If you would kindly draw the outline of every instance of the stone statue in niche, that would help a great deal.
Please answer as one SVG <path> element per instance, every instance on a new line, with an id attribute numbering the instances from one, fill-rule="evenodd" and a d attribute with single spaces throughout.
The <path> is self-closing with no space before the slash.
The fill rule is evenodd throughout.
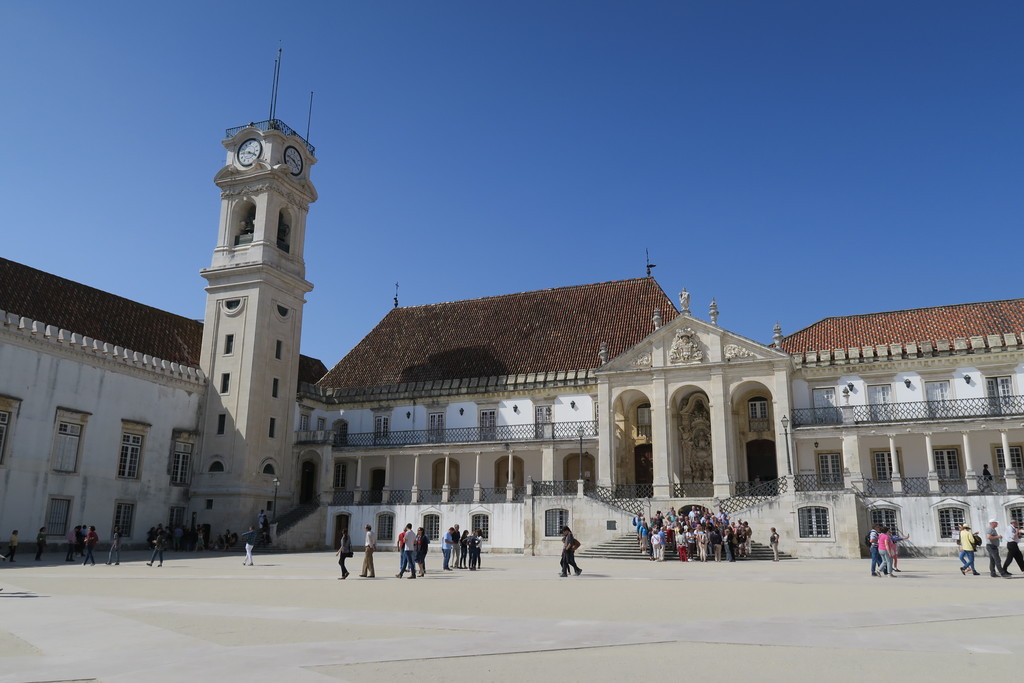
<path id="1" fill-rule="evenodd" d="M 682 473 L 684 478 L 696 482 L 706 482 L 713 481 L 713 468 L 711 443 L 711 425 L 709 409 L 702 399 L 697 398 L 690 403 L 692 407 L 681 415 L 681 423 L 679 428 L 683 459 L 682 464 Z"/>
<path id="2" fill-rule="evenodd" d="M 697 363 L 703 361 L 704 357 L 704 353 L 699 346 L 696 333 L 690 328 L 686 327 L 677 331 L 670 350 L 670 361 L 674 363 Z"/>

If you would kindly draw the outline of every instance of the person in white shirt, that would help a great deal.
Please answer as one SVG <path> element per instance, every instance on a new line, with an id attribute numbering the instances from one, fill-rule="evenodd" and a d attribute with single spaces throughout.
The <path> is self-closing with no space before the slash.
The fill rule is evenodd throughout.
<path id="1" fill-rule="evenodd" d="M 365 528 L 366 533 L 364 545 L 364 560 L 360 577 L 367 578 L 375 578 L 375 573 L 373 559 L 373 553 L 375 552 L 376 540 L 371 525 L 367 524 Z"/>
<path id="2" fill-rule="evenodd" d="M 1006 539 L 1006 544 L 1007 556 L 1002 566 L 1003 574 L 1009 574 L 1008 569 L 1011 563 L 1015 560 L 1022 573 L 1024 573 L 1024 557 L 1019 547 L 1021 536 L 1020 530 L 1016 521 L 1011 519 L 1008 527 Z"/>

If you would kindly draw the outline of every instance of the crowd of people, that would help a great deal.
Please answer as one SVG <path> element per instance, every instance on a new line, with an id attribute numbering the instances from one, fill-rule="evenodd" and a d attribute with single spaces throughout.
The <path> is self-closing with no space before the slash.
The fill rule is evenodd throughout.
<path id="1" fill-rule="evenodd" d="M 665 514 L 660 510 L 656 511 L 649 521 L 642 513 L 635 516 L 632 523 L 636 533 L 639 552 L 648 555 L 651 561 L 664 561 L 666 552 L 677 553 L 680 561 L 685 562 L 727 561 L 731 562 L 750 557 L 753 531 L 748 522 L 739 519 L 732 521 L 724 511 L 713 513 L 706 508 L 694 505 L 688 510 L 671 507 Z M 769 533 L 769 545 L 773 552 L 773 561 L 779 561 L 778 545 L 779 537 L 774 526 Z"/>
<path id="2" fill-rule="evenodd" d="M 994 578 L 1012 576 L 1008 569 L 1015 561 L 1022 575 L 1024 572 L 1024 557 L 1020 549 L 1021 531 L 1017 522 L 1013 519 L 1008 523 L 1005 537 L 1000 533 L 998 520 L 992 518 L 984 532 L 984 537 L 972 530 L 969 524 L 960 524 L 954 534 L 954 538 L 960 549 L 958 555 L 961 565 L 960 570 L 963 575 L 980 575 L 975 566 L 975 557 L 979 548 L 984 547 L 989 559 L 989 575 Z M 1003 541 L 1006 545 L 1006 560 L 1001 562 L 1000 547 Z"/>
<path id="3" fill-rule="evenodd" d="M 452 571 L 456 569 L 467 569 L 473 572 L 481 567 L 481 550 L 485 539 L 482 529 L 462 530 L 457 523 L 449 528 L 441 537 L 442 571 Z M 426 576 L 426 559 L 430 544 L 434 542 L 423 527 L 414 529 L 410 522 L 399 535 L 395 546 L 399 553 L 399 568 L 396 578 L 403 578 L 407 571 L 410 579 Z M 364 558 L 360 578 L 375 578 L 374 554 L 377 548 L 376 538 L 371 525 L 365 525 Z M 353 558 L 352 542 L 348 530 L 344 529 L 341 533 L 339 547 L 336 553 L 341 571 L 341 580 L 346 579 L 350 574 L 346 567 L 346 559 Z"/>

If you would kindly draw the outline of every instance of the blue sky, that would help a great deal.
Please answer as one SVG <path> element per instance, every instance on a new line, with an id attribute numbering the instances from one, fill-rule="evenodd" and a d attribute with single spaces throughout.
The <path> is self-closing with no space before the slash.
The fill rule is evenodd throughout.
<path id="1" fill-rule="evenodd" d="M 647 248 L 658 280 L 672 298 L 685 285 L 700 318 L 716 296 L 724 327 L 766 343 L 777 319 L 788 334 L 825 316 L 1017 297 L 1024 171 L 1024 2 L 610 1 L 392 2 L 6 3 L 0 8 L 7 57 L 0 73 L 7 163 L 0 164 L 0 190 L 5 206 L 2 256 L 189 317 L 204 315 L 203 279 L 216 239 L 220 195 L 211 180 L 224 161 L 224 129 L 267 117 L 274 57 L 279 44 L 284 49 L 277 117 L 305 132 L 309 91 L 316 91 L 310 133 L 319 161 L 311 173 L 321 198 L 310 210 L 307 233 L 307 277 L 315 286 L 306 308 L 302 350 L 332 366 L 388 312 L 397 280 L 403 306 L 642 276 Z"/>

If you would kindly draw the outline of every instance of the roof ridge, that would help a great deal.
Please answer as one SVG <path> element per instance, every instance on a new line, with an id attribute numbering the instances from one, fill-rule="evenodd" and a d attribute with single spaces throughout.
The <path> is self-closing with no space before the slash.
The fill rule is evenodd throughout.
<path id="1" fill-rule="evenodd" d="M 616 285 L 638 281 L 652 280 L 665 295 L 664 290 L 654 277 L 640 277 L 581 284 L 569 285 L 493 295 L 437 302 L 407 306 L 399 306 L 397 310 L 409 310 L 421 308 L 426 308 L 451 304 L 462 304 L 466 303 L 492 300 L 532 294 L 539 294 L 565 290 L 597 287 L 601 286 Z M 671 300 L 666 293 L 665 297 Z"/>

